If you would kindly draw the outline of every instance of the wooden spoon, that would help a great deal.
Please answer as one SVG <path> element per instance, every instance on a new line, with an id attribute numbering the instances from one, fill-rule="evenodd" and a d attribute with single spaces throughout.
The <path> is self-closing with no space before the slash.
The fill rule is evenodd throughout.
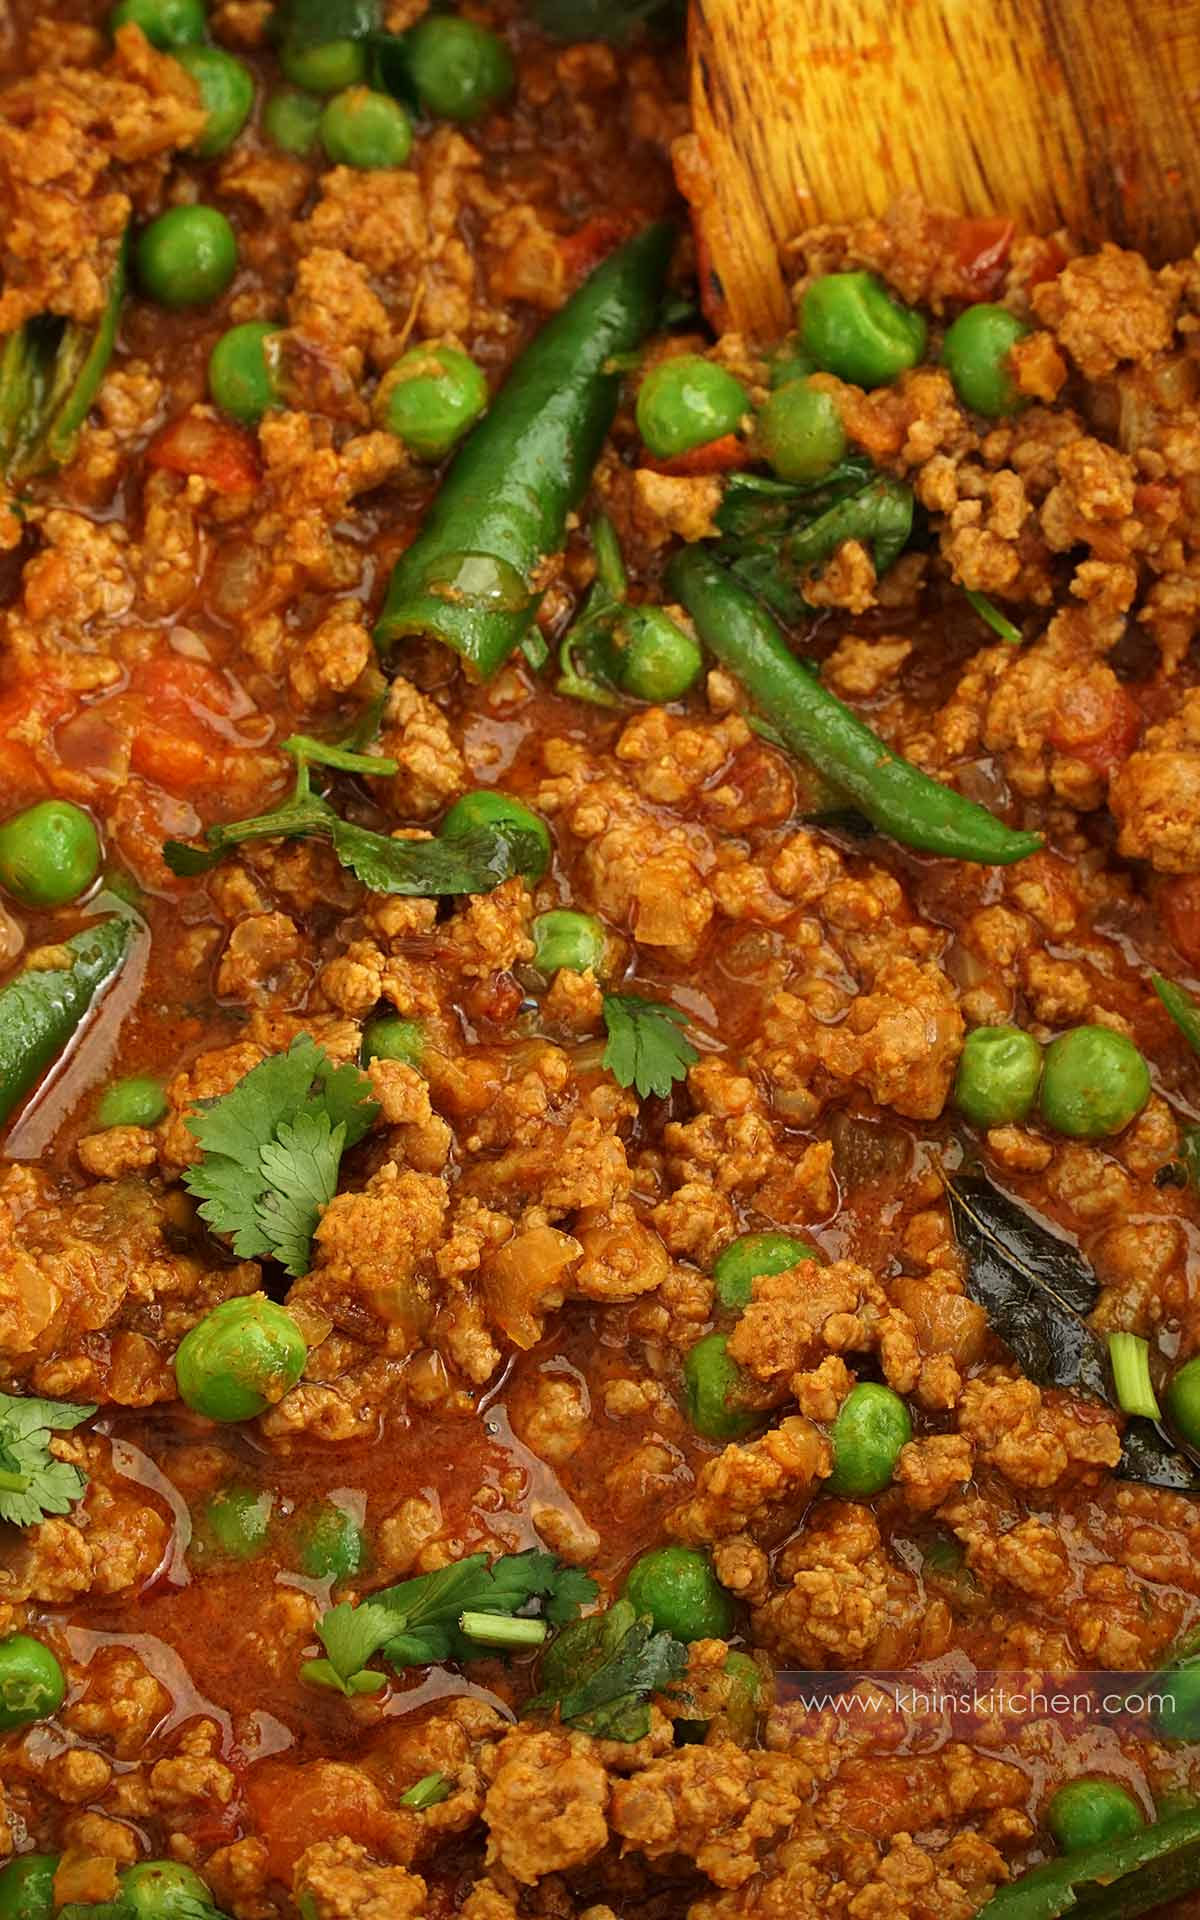
<path id="1" fill-rule="evenodd" d="M 881 214 L 899 192 L 916 190 L 927 203 L 977 216 L 1010 215 L 1027 230 L 1050 232 L 1063 225 L 1086 244 L 1108 239 L 1142 250 L 1156 263 L 1190 253 L 1200 239 L 1200 0 L 690 0 L 693 135 L 676 147 L 680 185 L 693 206 L 703 265 L 714 274 L 724 301 L 722 320 L 761 340 L 779 337 L 792 322 L 784 246 L 806 226 Z"/>

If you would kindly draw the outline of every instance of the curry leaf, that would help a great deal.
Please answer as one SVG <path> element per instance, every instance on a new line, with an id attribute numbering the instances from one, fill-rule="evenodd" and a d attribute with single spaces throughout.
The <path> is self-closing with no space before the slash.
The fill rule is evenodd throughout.
<path id="1" fill-rule="evenodd" d="M 1103 1345 L 1082 1317 L 1094 1307 L 1098 1291 L 1096 1276 L 1075 1247 L 1049 1229 L 981 1174 L 953 1176 L 946 1183 L 955 1235 L 966 1257 L 966 1284 L 969 1295 L 985 1308 L 994 1331 L 1008 1346 L 1026 1374 L 1040 1385 L 1084 1388 L 1103 1400 L 1110 1398 Z"/>
<path id="2" fill-rule="evenodd" d="M 1026 1375 L 1041 1385 L 1083 1390 L 1119 1409 L 1101 1340 L 1083 1318 L 1094 1308 L 1099 1289 L 1095 1273 L 1076 1248 L 980 1174 L 947 1176 L 946 1187 L 956 1238 L 965 1256 L 967 1293 L 986 1309 L 991 1326 L 1012 1352 Z M 1123 1479 L 1184 1492 L 1200 1492 L 1200 1469 L 1160 1423 L 1133 1417 L 1126 1426 L 1117 1474 Z"/>
<path id="3" fill-rule="evenodd" d="M 1119 1478 L 1182 1493 L 1200 1493 L 1200 1468 L 1175 1443 L 1160 1424 L 1146 1419 L 1136 1418 L 1129 1421 L 1123 1436 L 1121 1459 L 1117 1471 Z"/>

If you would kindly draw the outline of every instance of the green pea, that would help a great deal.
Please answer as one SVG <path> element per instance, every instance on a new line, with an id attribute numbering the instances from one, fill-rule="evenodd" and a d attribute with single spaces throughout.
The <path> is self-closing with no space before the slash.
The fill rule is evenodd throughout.
<path id="1" fill-rule="evenodd" d="M 1161 1702 L 1154 1714 L 1155 1729 L 1163 1739 L 1194 1743 L 1200 1739 L 1200 1655 L 1181 1660 L 1155 1674 L 1146 1689 L 1160 1696 Z"/>
<path id="2" fill-rule="evenodd" d="M 400 1061 L 416 1069 L 421 1067 L 425 1042 L 424 1028 L 421 1022 L 396 1016 L 382 1016 L 367 1023 L 363 1033 L 363 1059 L 365 1064 L 375 1058 Z"/>
<path id="3" fill-rule="evenodd" d="M 703 665 L 703 654 L 697 641 L 662 610 L 652 606 L 634 606 L 623 612 L 615 632 L 619 660 L 618 674 L 621 687 L 635 698 L 655 702 L 667 702 L 681 697 L 697 680 Z"/>
<path id="4" fill-rule="evenodd" d="M 42 1642 L 24 1633 L 13 1633 L 0 1640 L 0 1733 L 47 1718 L 55 1714 L 65 1698 L 66 1684 L 62 1668 L 52 1651 Z"/>
<path id="5" fill-rule="evenodd" d="M 549 976 L 563 969 L 578 973 L 590 971 L 599 979 L 604 970 L 608 941 L 607 935 L 601 923 L 592 916 L 566 909 L 556 909 L 536 916 L 531 931 L 535 946 L 534 965 L 541 974 Z"/>
<path id="6" fill-rule="evenodd" d="M 163 51 L 174 52 L 181 48 L 201 44 L 207 36 L 207 19 L 202 0 L 119 0 L 110 13 L 108 23 L 110 32 L 114 35 L 119 27 L 131 23 L 136 24 L 153 46 Z"/>
<path id="7" fill-rule="evenodd" d="M 166 1115 L 168 1107 L 163 1079 L 155 1076 L 144 1075 L 130 1077 L 114 1083 L 103 1093 L 96 1109 L 96 1124 L 101 1129 L 120 1126 L 153 1127 Z"/>
<path id="8" fill-rule="evenodd" d="M 184 47 L 177 52 L 176 58 L 197 84 L 207 117 L 204 131 L 191 150 L 201 158 L 214 158 L 230 147 L 245 126 L 254 102 L 254 80 L 248 68 L 224 50 L 210 47 Z"/>
<path id="9" fill-rule="evenodd" d="M 1043 1066 L 1042 1049 L 1033 1036 L 1016 1027 L 1005 1025 L 976 1028 L 968 1035 L 959 1062 L 953 1096 L 956 1107 L 975 1125 L 984 1129 L 1022 1121 L 1030 1113 L 1036 1099 Z"/>
<path id="10" fill-rule="evenodd" d="M 365 1561 L 365 1542 L 362 1530 L 351 1512 L 328 1499 L 315 1504 L 301 1520 L 299 1532 L 301 1564 L 304 1573 L 312 1578 L 339 1581 L 351 1578 L 361 1570 Z"/>
<path id="11" fill-rule="evenodd" d="M 761 1422 L 762 1414 L 740 1403 L 745 1388 L 740 1368 L 729 1356 L 727 1335 L 717 1332 L 701 1338 L 689 1349 L 684 1359 L 684 1387 L 689 1419 L 697 1432 L 709 1439 L 730 1440 L 743 1436 Z"/>
<path id="12" fill-rule="evenodd" d="M 1131 1837 L 1146 1825 L 1144 1813 L 1129 1792 L 1110 1780 L 1091 1776 L 1070 1780 L 1054 1794 L 1045 1810 L 1045 1823 L 1061 1850 L 1067 1853 L 1081 1852 L 1093 1847 Z"/>
<path id="13" fill-rule="evenodd" d="M 802 345 L 822 369 L 866 390 L 889 384 L 922 358 L 928 337 L 924 317 L 896 300 L 876 275 L 859 270 L 824 276 L 815 281 L 804 296 L 801 323 Z"/>
<path id="14" fill-rule="evenodd" d="M 279 1400 L 299 1380 L 307 1358 L 307 1347 L 299 1328 L 289 1314 L 261 1294 L 227 1301 L 213 1309 L 183 1337 L 175 1357 L 176 1382 L 182 1400 L 194 1410 L 220 1422 L 236 1422 L 254 1417 Z"/>
<path id="15" fill-rule="evenodd" d="M 274 1501 L 272 1492 L 237 1483 L 222 1489 L 207 1502 L 204 1511 L 205 1528 L 219 1552 L 232 1559 L 247 1560 L 256 1557 L 266 1544 Z"/>
<path id="16" fill-rule="evenodd" d="M 1148 1065 L 1136 1046 L 1125 1036 L 1101 1025 L 1084 1025 L 1059 1036 L 1046 1048 L 1039 1105 L 1046 1124 L 1071 1138 L 1096 1139 L 1120 1133 L 1145 1106 L 1152 1090 Z"/>
<path id="17" fill-rule="evenodd" d="M 416 24 L 407 35 L 406 58 L 410 79 L 424 110 L 433 116 L 466 124 L 482 117 L 511 93 L 515 84 L 514 64 L 505 43 L 494 33 L 473 22 L 446 14 L 430 14 Z"/>
<path id="18" fill-rule="evenodd" d="M 263 110 L 262 123 L 264 133 L 281 150 L 300 157 L 310 154 L 317 143 L 319 126 L 324 104 L 321 98 L 294 88 L 281 88 L 271 94 Z"/>
<path id="19" fill-rule="evenodd" d="M 963 311 L 946 331 L 941 356 L 960 400 L 972 411 L 993 419 L 1015 412 L 1030 402 L 1019 391 L 1009 369 L 1008 356 L 1013 346 L 1030 332 L 1027 324 L 1002 306 L 982 302 Z"/>
<path id="20" fill-rule="evenodd" d="M 770 388 L 774 391 L 795 381 L 803 379 L 817 370 L 816 361 L 800 347 L 797 336 L 793 334 L 768 358 L 768 379 Z"/>
<path id="21" fill-rule="evenodd" d="M 275 323 L 251 320 L 232 327 L 224 333 L 213 348 L 208 365 L 209 392 L 215 405 L 243 424 L 254 426 L 268 410 L 279 405 L 281 397 L 275 358 L 267 343 L 282 331 Z"/>
<path id="22" fill-rule="evenodd" d="M 173 310 L 210 303 L 227 290 L 238 268 L 237 240 L 227 217 L 216 208 L 202 205 L 176 207 L 155 218 L 141 233 L 134 249 L 138 276 L 145 294 L 159 304 Z"/>
<path id="23" fill-rule="evenodd" d="M 726 1637 L 732 1629 L 735 1615 L 732 1599 L 716 1578 L 708 1555 L 696 1549 L 682 1546 L 667 1546 L 642 1554 L 626 1576 L 623 1593 L 639 1616 L 650 1614 L 656 1631 L 668 1632 L 681 1641 Z"/>
<path id="24" fill-rule="evenodd" d="M 1181 1438 L 1192 1447 L 1200 1447 L 1200 1355 L 1196 1355 L 1180 1366 L 1174 1374 L 1166 1391 L 1165 1400 L 1168 1417 Z"/>
<path id="25" fill-rule="evenodd" d="M 24 1854 L 0 1870 L 0 1920 L 52 1920 L 56 1910 L 53 1892 L 53 1883 L 61 1855 L 53 1854 Z"/>
<path id="26" fill-rule="evenodd" d="M 759 414 L 758 425 L 763 451 L 778 479 L 802 485 L 822 479 L 844 458 L 848 441 L 836 404 L 830 395 L 802 379 L 783 385 L 771 394 Z"/>
<path id="27" fill-rule="evenodd" d="M 802 1261 L 820 1261 L 821 1256 L 813 1247 L 789 1235 L 772 1231 L 746 1233 L 725 1248 L 715 1263 L 712 1276 L 717 1299 L 725 1309 L 740 1313 L 752 1302 L 752 1281 L 757 1277 L 785 1272 Z"/>
<path id="28" fill-rule="evenodd" d="M 373 407 L 377 424 L 394 434 L 419 458 L 434 462 L 444 458 L 486 410 L 489 395 L 486 378 L 476 363 L 460 349 L 434 342 L 410 349 L 391 367 L 380 384 Z"/>
<path id="29" fill-rule="evenodd" d="M 678 355 L 660 362 L 643 378 L 636 401 L 636 425 L 649 452 L 657 458 L 673 458 L 738 430 L 750 407 L 749 397 L 741 382 L 719 365 L 698 355 Z"/>
<path id="30" fill-rule="evenodd" d="M 889 1484 L 902 1449 L 912 1438 L 912 1422 L 905 1402 L 889 1388 L 875 1383 L 861 1383 L 853 1388 L 841 1406 L 830 1433 L 834 1459 L 832 1474 L 825 1483 L 825 1492 L 860 1498 L 880 1492 Z"/>
<path id="31" fill-rule="evenodd" d="M 336 94 L 324 107 L 319 126 L 319 139 L 330 161 L 361 170 L 377 170 L 403 167 L 412 148 L 412 123 L 403 105 L 392 97 L 363 86 L 354 86 Z"/>
<path id="32" fill-rule="evenodd" d="M 441 825 L 440 836 L 446 839 L 461 837 L 483 826 L 503 827 L 535 836 L 538 850 L 530 852 L 524 872 L 526 878 L 532 885 L 542 878 L 550 863 L 552 847 L 549 831 L 542 819 L 516 799 L 495 789 L 475 789 L 463 796 L 450 808 Z"/>
<path id="33" fill-rule="evenodd" d="M 212 1893 L 200 1876 L 184 1864 L 168 1860 L 150 1860 L 133 1866 L 120 1874 L 119 1879 L 122 1906 L 128 1910 L 132 1920 L 194 1920 L 198 1902 L 205 1914 L 212 1911 Z"/>
<path id="34" fill-rule="evenodd" d="M 367 67 L 365 48 L 359 41 L 346 38 L 311 46 L 301 47 L 285 41 L 279 52 L 280 67 L 284 78 L 296 88 L 323 95 L 332 94 L 363 83 Z"/>
<path id="35" fill-rule="evenodd" d="M 38 803 L 0 824 L 0 885 L 23 906 L 34 908 L 57 908 L 75 900 L 93 884 L 100 870 L 101 852 L 97 832 L 89 815 L 69 801 L 53 799 Z"/>
<path id="36" fill-rule="evenodd" d="M 752 1741 L 762 1701 L 762 1674 L 756 1662 L 750 1655 L 734 1650 L 727 1655 L 723 1670 L 730 1682 L 724 1713 L 731 1737 L 747 1745 Z"/>

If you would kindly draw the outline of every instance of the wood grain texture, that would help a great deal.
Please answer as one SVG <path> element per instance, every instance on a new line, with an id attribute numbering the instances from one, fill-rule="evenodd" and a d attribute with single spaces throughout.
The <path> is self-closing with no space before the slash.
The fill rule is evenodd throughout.
<path id="1" fill-rule="evenodd" d="M 973 214 L 1012 213 L 1023 226 L 1046 231 L 1065 225 L 1087 243 L 1107 237 L 1141 248 L 1157 262 L 1189 253 L 1200 238 L 1200 0 L 690 0 L 693 137 L 678 150 L 679 182 L 694 208 L 702 256 L 723 285 L 730 321 L 760 338 L 779 334 L 791 318 L 779 253 L 785 242 L 807 225 L 881 213 L 899 191 L 915 189 L 930 203 Z"/>

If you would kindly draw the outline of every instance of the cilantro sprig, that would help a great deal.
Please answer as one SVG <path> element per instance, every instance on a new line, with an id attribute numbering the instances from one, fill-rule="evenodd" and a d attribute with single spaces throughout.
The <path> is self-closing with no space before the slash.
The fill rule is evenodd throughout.
<path id="1" fill-rule="evenodd" d="M 595 1597 L 597 1585 L 589 1576 L 560 1562 L 554 1554 L 533 1549 L 489 1562 L 486 1553 L 477 1553 L 433 1572 L 377 1592 L 356 1606 L 344 1602 L 326 1611 L 315 1629 L 326 1655 L 303 1663 L 300 1676 L 310 1684 L 350 1696 L 377 1691 L 386 1684 L 386 1676 L 367 1665 L 378 1654 L 393 1668 L 479 1658 L 488 1647 L 540 1644 L 550 1627 L 574 1621 L 581 1606 Z M 504 1633 L 501 1622 L 522 1631 Z"/>
<path id="2" fill-rule="evenodd" d="M 372 892 L 428 898 L 490 892 L 517 873 L 536 869 L 544 851 L 532 831 L 504 822 L 488 822 L 449 838 L 399 839 L 346 822 L 323 795 L 312 790 L 311 766 L 317 764 L 346 773 L 369 775 L 395 773 L 396 762 L 296 734 L 282 743 L 298 764 L 292 793 L 267 813 L 205 829 L 203 846 L 168 839 L 162 855 L 170 871 L 184 878 L 199 875 L 213 868 L 229 851 L 246 842 L 264 838 L 320 837 L 329 840 L 336 858 Z"/>
<path id="3" fill-rule="evenodd" d="M 198 1212 L 215 1231 L 231 1237 L 234 1250 L 243 1259 L 274 1257 L 292 1277 L 302 1277 L 310 1265 L 312 1236 L 323 1209 L 335 1195 L 342 1153 L 364 1137 L 379 1110 L 365 1077 L 354 1065 L 336 1066 L 309 1035 L 299 1035 L 287 1052 L 263 1060 L 226 1094 L 202 1106 L 187 1123 L 203 1154 L 184 1174 L 185 1186 L 202 1202 Z"/>
<path id="4" fill-rule="evenodd" d="M 687 1025 L 687 1016 L 677 1008 L 637 996 L 608 993 L 603 998 L 603 1014 L 608 1037 L 602 1060 L 623 1088 L 634 1087 L 641 1099 L 653 1094 L 666 1097 L 675 1082 L 684 1078 L 688 1069 L 700 1056 L 681 1030 Z"/>
<path id="5" fill-rule="evenodd" d="M 96 1407 L 0 1393 L 0 1519 L 19 1528 L 35 1525 L 48 1515 L 66 1514 L 85 1491 L 86 1477 L 75 1465 L 55 1460 L 49 1449 L 52 1433 L 70 1431 L 96 1413 Z"/>
<path id="6" fill-rule="evenodd" d="M 666 1691 L 683 1674 L 688 1662 L 687 1646 L 666 1631 L 655 1631 L 651 1617 L 638 1615 L 629 1600 L 620 1600 L 608 1609 L 572 1625 L 558 1636 L 542 1662 L 542 1690 L 528 1701 L 522 1711 L 526 1714 L 557 1709 L 561 1723 L 600 1738 L 636 1743 L 650 1731 L 649 1701 L 654 1693 Z"/>

